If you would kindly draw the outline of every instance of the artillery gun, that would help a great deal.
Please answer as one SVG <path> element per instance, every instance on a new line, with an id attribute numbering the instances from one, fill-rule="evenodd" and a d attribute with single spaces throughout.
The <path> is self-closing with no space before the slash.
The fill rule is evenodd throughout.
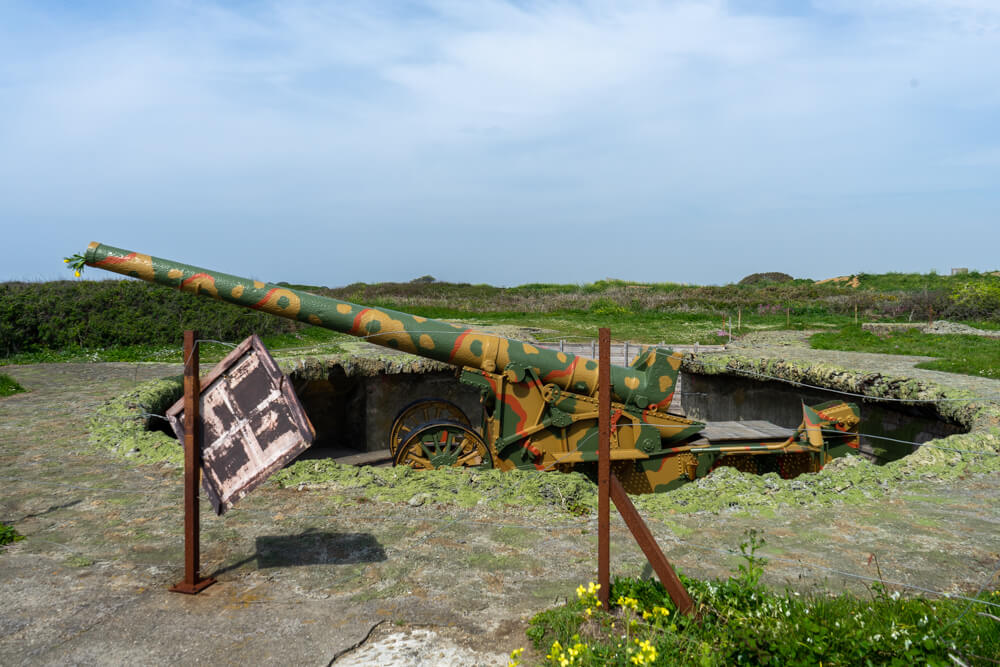
<path id="1" fill-rule="evenodd" d="M 460 369 L 459 381 L 480 389 L 483 411 L 480 427 L 474 427 L 458 407 L 444 401 L 420 401 L 402 410 L 393 425 L 389 444 L 394 464 L 426 469 L 456 466 L 509 469 L 594 471 L 598 447 L 598 363 L 594 360 L 436 320 L 382 308 L 367 307 L 282 286 L 234 276 L 105 245 L 91 242 L 83 258 L 88 265 L 355 336 L 379 345 L 451 364 Z M 790 436 L 767 439 L 739 437 L 713 441 L 703 437 L 706 424 L 668 413 L 682 358 L 668 349 L 646 346 L 628 367 L 611 366 L 611 463 L 616 474 L 629 493 L 662 492 L 702 476 L 722 464 L 753 472 L 778 472 L 787 477 L 820 469 L 829 459 L 857 446 L 858 409 L 851 403 L 832 402 L 811 408 L 803 405 L 803 422 Z"/>

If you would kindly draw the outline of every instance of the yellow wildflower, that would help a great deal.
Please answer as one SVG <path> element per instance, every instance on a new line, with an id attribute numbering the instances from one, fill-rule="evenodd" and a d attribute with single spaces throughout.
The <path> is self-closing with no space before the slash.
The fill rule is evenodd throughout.
<path id="1" fill-rule="evenodd" d="M 621 607 L 630 609 L 633 611 L 638 611 L 638 601 L 634 598 L 623 596 L 619 596 L 616 603 Z"/>
<path id="2" fill-rule="evenodd" d="M 658 656 L 658 652 L 648 639 L 641 641 L 635 638 L 634 642 L 638 650 L 629 647 L 630 661 L 636 665 L 649 665 L 654 663 Z"/>

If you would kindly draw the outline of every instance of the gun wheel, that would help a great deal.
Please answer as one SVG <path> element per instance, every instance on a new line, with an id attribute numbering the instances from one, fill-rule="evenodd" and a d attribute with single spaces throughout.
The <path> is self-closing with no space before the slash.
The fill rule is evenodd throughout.
<path id="1" fill-rule="evenodd" d="M 394 456 L 402 444 L 420 427 L 431 422 L 448 421 L 471 426 L 471 422 L 460 407 L 444 399 L 419 399 L 403 407 L 394 419 L 389 438 L 389 445 L 390 453 Z"/>
<path id="2" fill-rule="evenodd" d="M 493 467 L 493 458 L 489 448 L 479 434 L 467 426 L 450 421 L 443 420 L 423 425 L 417 428 L 396 452 L 394 456 L 394 465 L 406 465 L 416 469 L 426 470 L 449 467 L 466 467 L 488 469 Z"/>

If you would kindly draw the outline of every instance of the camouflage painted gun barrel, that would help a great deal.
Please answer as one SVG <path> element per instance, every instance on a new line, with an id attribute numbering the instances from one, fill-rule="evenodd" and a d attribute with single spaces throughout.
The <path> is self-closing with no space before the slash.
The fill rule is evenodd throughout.
<path id="1" fill-rule="evenodd" d="M 597 362 L 440 321 L 386 309 L 367 307 L 302 291 L 175 262 L 94 242 L 86 249 L 85 260 L 87 265 L 171 287 L 195 294 L 202 294 L 238 305 L 360 337 L 376 344 L 460 366 L 469 366 L 491 372 L 513 363 L 545 369 L 541 379 L 577 393 L 594 394 L 597 386 Z M 633 402 L 643 408 L 650 404 L 662 405 L 673 393 L 673 378 L 668 374 L 651 374 L 619 367 L 612 367 L 612 390 L 619 400 Z M 671 363 L 675 373 L 680 359 L 669 362 L 663 359 L 658 367 Z"/>
<path id="2" fill-rule="evenodd" d="M 549 349 L 444 322 L 382 308 L 367 307 L 290 288 L 239 277 L 92 242 L 84 256 L 85 264 L 356 336 L 383 346 L 448 363 L 461 369 L 460 381 L 479 389 L 484 409 L 478 430 L 460 410 L 444 401 L 426 401 L 397 415 L 389 444 L 395 464 L 423 468 L 456 466 L 509 469 L 572 470 L 591 472 L 597 458 L 598 372 L 595 360 Z M 710 442 L 701 436 L 705 424 L 666 413 L 674 394 L 681 357 L 663 348 L 644 347 L 629 367 L 612 366 L 612 463 L 626 490 L 635 493 L 663 491 L 702 476 L 721 464 L 756 472 L 779 471 L 784 477 L 817 470 L 830 458 L 857 446 L 857 407 L 841 402 L 804 409 L 801 427 L 786 438 L 731 438 L 723 442 Z"/>

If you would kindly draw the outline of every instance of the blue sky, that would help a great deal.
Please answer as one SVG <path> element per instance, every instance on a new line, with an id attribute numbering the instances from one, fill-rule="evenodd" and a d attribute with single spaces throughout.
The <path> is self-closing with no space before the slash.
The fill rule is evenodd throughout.
<path id="1" fill-rule="evenodd" d="M 1000 269 L 1000 3 L 993 0 L 713 0 L 620 2 L 365 2 L 7 2 L 0 3 L 0 216 L 6 249 L 0 281 L 66 278 L 60 258 L 81 250 L 92 240 L 255 278 L 330 285 L 435 276 L 447 280 L 512 285 L 530 282 L 586 282 L 605 278 L 721 284 L 761 270 L 817 279 L 859 272 Z"/>

